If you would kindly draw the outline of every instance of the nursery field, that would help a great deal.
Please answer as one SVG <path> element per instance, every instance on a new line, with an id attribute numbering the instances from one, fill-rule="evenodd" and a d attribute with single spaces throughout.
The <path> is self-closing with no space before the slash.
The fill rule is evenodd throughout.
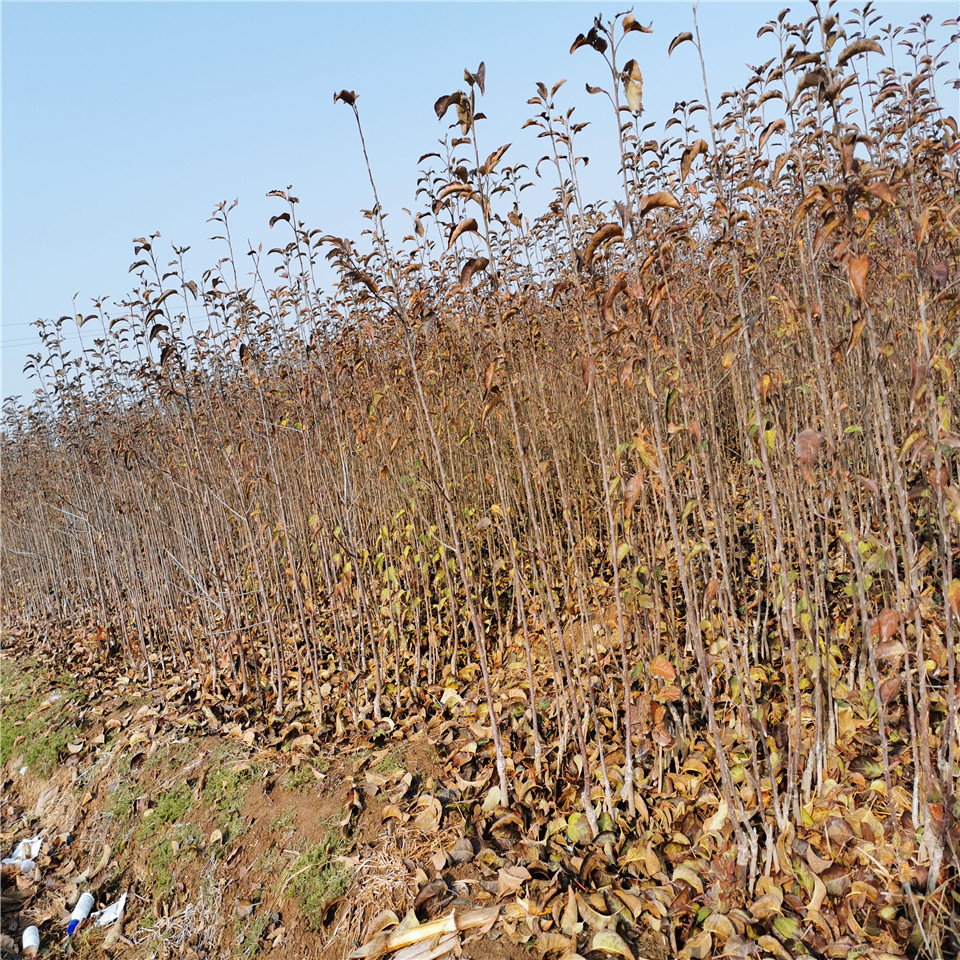
<path id="1" fill-rule="evenodd" d="M 128 298 L 40 325 L 44 349 L 30 359 L 34 400 L 5 406 L 2 437 L 3 855 L 35 835 L 42 845 L 31 870 L 3 866 L 3 950 L 36 924 L 45 956 L 463 958 L 956 957 L 960 944 L 960 676 L 960 373 L 960 131 L 937 92 L 957 62 L 957 24 L 946 47 L 933 41 L 929 18 L 891 27 L 868 6 L 849 16 L 826 2 L 755 25 L 766 57 L 734 91 L 712 91 L 694 12 L 690 31 L 665 39 L 630 13 L 586 23 L 569 53 L 597 64 L 589 118 L 565 107 L 563 81 L 529 90 L 529 120 L 512 143 L 486 142 L 484 63 L 434 93 L 440 144 L 422 156 L 411 210 L 383 211 L 363 126 L 364 91 L 335 94 L 345 122 L 335 149 L 370 172 L 370 200 L 352 240 L 303 223 L 292 187 L 269 191 L 277 204 L 261 245 L 244 248 L 231 232 L 231 204 L 217 204 L 212 219 L 223 256 L 195 278 L 156 235 L 136 239 Z M 704 86 L 663 118 L 643 110 L 643 50 L 656 42 Z M 581 193 L 578 140 L 587 123 L 607 130 L 618 193 L 600 200 Z M 66 934 L 67 916 L 85 890 L 101 908 L 128 894 L 120 920 Z M 550 190 L 542 210 L 530 207 L 531 183 Z"/>

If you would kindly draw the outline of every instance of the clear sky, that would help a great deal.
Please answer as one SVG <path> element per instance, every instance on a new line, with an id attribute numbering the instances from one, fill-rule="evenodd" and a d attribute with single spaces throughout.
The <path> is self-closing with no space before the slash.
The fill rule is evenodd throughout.
<path id="1" fill-rule="evenodd" d="M 409 230 L 402 207 L 414 208 L 419 156 L 433 149 L 445 130 L 431 108 L 437 97 L 463 87 L 463 70 L 487 62 L 486 123 L 479 126 L 482 154 L 511 141 L 507 162 L 534 165 L 543 152 L 533 129 L 521 131 L 535 83 L 567 79 L 558 104 L 577 107 L 576 119 L 593 121 L 584 149 L 592 159 L 583 181 L 588 199 L 611 198 L 616 171 L 610 106 L 585 92 L 584 83 L 607 85 L 603 62 L 591 49 L 568 53 L 575 36 L 589 28 L 594 16 L 631 8 L 629 3 L 86 3 L 2 2 L 2 396 L 30 395 L 34 387 L 21 373 L 27 354 L 38 346 L 32 321 L 76 312 L 88 313 L 93 297 L 123 298 L 134 286 L 132 238 L 159 231 L 162 245 L 190 245 L 189 276 L 196 277 L 225 253 L 207 220 L 218 201 L 240 199 L 231 222 L 241 260 L 248 244 L 275 245 L 267 220 L 282 209 L 265 192 L 292 184 L 308 226 L 356 239 L 367 224 L 358 211 L 372 205 L 352 115 L 332 94 L 343 87 L 356 92 L 388 227 L 401 236 Z M 654 25 L 654 35 L 631 34 L 621 58 L 636 57 L 644 72 L 645 119 L 658 120 L 658 137 L 675 101 L 702 97 L 699 66 L 692 45 L 681 46 L 668 60 L 668 42 L 693 23 L 689 2 L 634 3 L 636 19 Z M 774 39 L 756 40 L 757 29 L 786 3 L 705 1 L 698 11 L 713 99 L 748 80 L 747 63 L 759 64 L 777 53 Z M 958 14 L 956 2 L 880 3 L 875 8 L 894 23 L 904 24 L 929 11 L 937 24 Z M 794 2 L 792 20 L 803 20 L 813 11 L 808 3 Z"/>

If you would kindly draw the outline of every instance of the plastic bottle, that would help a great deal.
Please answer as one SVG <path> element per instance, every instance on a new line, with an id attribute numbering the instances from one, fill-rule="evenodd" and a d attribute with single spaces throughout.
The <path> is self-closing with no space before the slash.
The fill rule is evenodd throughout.
<path id="1" fill-rule="evenodd" d="M 91 893 L 85 892 L 80 898 L 71 915 L 67 930 L 68 934 L 72 936 L 81 923 L 89 916 L 94 904 L 94 898 Z"/>
<path id="2" fill-rule="evenodd" d="M 37 926 L 28 926 L 24 931 L 22 937 L 22 956 L 28 958 L 33 958 L 37 956 L 39 950 L 40 942 L 39 931 Z"/>

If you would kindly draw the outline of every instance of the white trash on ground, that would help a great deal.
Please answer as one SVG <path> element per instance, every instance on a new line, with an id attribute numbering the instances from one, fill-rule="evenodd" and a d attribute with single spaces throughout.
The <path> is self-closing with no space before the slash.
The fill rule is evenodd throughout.
<path id="1" fill-rule="evenodd" d="M 42 839 L 40 835 L 34 837 L 20 842 L 14 850 L 12 856 L 7 858 L 2 859 L 1 863 L 6 865 L 19 863 L 23 861 L 34 861 L 39 854 L 42 846 Z"/>
<path id="2" fill-rule="evenodd" d="M 23 931 L 22 940 L 22 955 L 29 958 L 36 957 L 40 946 L 39 927 L 30 925 Z"/>
<path id="3" fill-rule="evenodd" d="M 121 915 L 123 911 L 127 897 L 127 893 L 124 893 L 116 902 L 92 914 L 96 918 L 96 924 L 100 926 L 106 926 L 116 921 Z"/>
<path id="4" fill-rule="evenodd" d="M 84 892 L 70 916 L 70 920 L 68 926 L 68 935 L 73 935 L 81 923 L 89 916 L 95 901 L 93 895 L 89 892 Z"/>

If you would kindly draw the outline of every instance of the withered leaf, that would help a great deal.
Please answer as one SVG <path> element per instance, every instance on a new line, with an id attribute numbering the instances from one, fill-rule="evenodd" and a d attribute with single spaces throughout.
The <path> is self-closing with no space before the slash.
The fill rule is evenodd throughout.
<path id="1" fill-rule="evenodd" d="M 602 315 L 607 322 L 612 324 L 614 320 L 613 306 L 617 296 L 627 288 L 627 282 L 624 275 L 620 274 L 616 280 L 609 286 L 604 296 L 601 307 Z"/>
<path id="2" fill-rule="evenodd" d="M 471 279 L 475 273 L 485 270 L 490 261 L 485 257 L 477 257 L 468 259 L 461 272 L 459 284 L 454 288 L 460 292 L 466 292 L 469 288 Z"/>
<path id="3" fill-rule="evenodd" d="M 812 470 L 817 461 L 821 440 L 819 432 L 811 428 L 806 428 L 798 434 L 795 441 L 795 459 L 805 480 L 811 484 L 816 483 Z"/>
<path id="4" fill-rule="evenodd" d="M 588 393 L 592 390 L 594 386 L 597 369 L 597 363 L 595 358 L 591 355 L 581 357 L 581 378 Z"/>
<path id="5" fill-rule="evenodd" d="M 499 869 L 497 882 L 498 888 L 498 897 L 514 894 L 522 889 L 524 883 L 532 878 L 529 871 L 521 865 L 506 866 Z"/>
<path id="6" fill-rule="evenodd" d="M 818 227 L 814 236 L 813 243 L 813 253 L 816 257 L 822 248 L 824 243 L 842 222 L 841 218 L 836 216 L 829 216 L 827 220 Z"/>
<path id="7" fill-rule="evenodd" d="M 662 655 L 658 655 L 649 663 L 649 671 L 651 675 L 665 680 L 672 681 L 676 679 L 676 672 L 673 666 L 667 658 Z"/>
<path id="8" fill-rule="evenodd" d="M 680 169 L 681 175 L 681 182 L 685 181 L 693 162 L 698 156 L 707 154 L 708 146 L 705 140 L 699 139 L 687 146 L 682 153 Z"/>
<path id="9" fill-rule="evenodd" d="M 631 478 L 628 482 L 625 489 L 624 512 L 624 516 L 630 516 L 642 489 L 644 476 L 643 473 L 638 471 Z"/>
<path id="10" fill-rule="evenodd" d="M 481 173 L 485 175 L 493 172 L 497 164 L 511 145 L 508 143 L 500 147 L 489 155 L 480 170 Z"/>
<path id="11" fill-rule="evenodd" d="M 623 78 L 625 94 L 629 108 L 635 114 L 642 113 L 643 78 L 637 60 L 631 59 L 625 66 L 623 73 Z"/>
<path id="12" fill-rule="evenodd" d="M 887 705 L 899 695 L 902 687 L 902 678 L 898 676 L 887 679 L 881 682 L 879 692 L 879 699 L 882 704 Z"/>
<path id="13" fill-rule="evenodd" d="M 592 26 L 586 35 L 579 34 L 572 45 L 570 49 L 571 54 L 581 47 L 586 46 L 590 46 L 598 52 L 602 54 L 607 50 L 607 43 L 605 39 L 600 36 L 596 26 Z"/>
<path id="14" fill-rule="evenodd" d="M 755 919 L 760 920 L 769 919 L 777 915 L 781 912 L 783 898 L 779 890 L 775 892 L 768 893 L 761 896 L 750 905 L 748 909 Z"/>
<path id="15" fill-rule="evenodd" d="M 674 869 L 673 880 L 676 881 L 682 880 L 691 886 L 697 893 L 702 895 L 704 891 L 702 880 L 690 867 L 683 864 L 678 864 Z"/>
<path id="16" fill-rule="evenodd" d="M 475 73 L 471 73 L 468 69 L 464 69 L 464 80 L 472 86 L 476 85 L 480 90 L 482 96 L 485 92 L 485 62 L 481 62 Z"/>
<path id="17" fill-rule="evenodd" d="M 685 42 L 692 41 L 693 39 L 693 33 L 686 31 L 675 36 L 668 46 L 668 56 L 672 54 L 676 48 Z"/>
<path id="18" fill-rule="evenodd" d="M 487 365 L 484 375 L 484 392 L 489 393 L 493 385 L 497 362 L 496 360 L 491 360 Z"/>
<path id="19" fill-rule="evenodd" d="M 848 264 L 848 272 L 851 285 L 862 302 L 866 303 L 867 299 L 865 283 L 870 264 L 869 256 L 861 255 L 856 257 L 851 257 Z"/>
<path id="20" fill-rule="evenodd" d="M 758 143 L 758 149 L 762 150 L 771 136 L 778 131 L 786 129 L 785 121 L 781 118 L 777 118 L 766 125 L 762 131 Z"/>
<path id="21" fill-rule="evenodd" d="M 881 642 L 885 643 L 891 640 L 897 633 L 899 629 L 901 620 L 900 614 L 895 610 L 889 607 L 885 607 L 871 623 L 871 633 L 880 638 Z"/>
<path id="22" fill-rule="evenodd" d="M 858 55 L 871 52 L 881 54 L 885 53 L 883 49 L 877 41 L 871 38 L 860 38 L 849 45 L 842 50 L 837 59 L 837 65 L 840 67 L 844 66 L 849 60 Z"/>
<path id="23" fill-rule="evenodd" d="M 478 226 L 477 221 L 473 218 L 465 218 L 458 223 L 451 232 L 447 249 L 449 249 L 462 234 L 466 232 L 478 233 Z"/>
<path id="24" fill-rule="evenodd" d="M 622 938 L 614 930 L 600 930 L 594 936 L 591 943 L 591 951 L 599 951 L 620 956 L 628 960 L 635 960 L 633 952 Z"/>
<path id="25" fill-rule="evenodd" d="M 955 578 L 951 580 L 950 585 L 947 591 L 947 598 L 949 607 L 955 619 L 960 621 L 960 578 Z"/>
<path id="26" fill-rule="evenodd" d="M 500 391 L 497 386 L 493 386 L 489 392 L 489 397 L 484 405 L 481 416 L 481 425 L 485 425 L 489 414 L 499 405 L 502 400 Z"/>
<path id="27" fill-rule="evenodd" d="M 880 199 L 885 203 L 893 205 L 896 201 L 896 192 L 897 188 L 893 185 L 884 181 L 878 181 L 867 187 L 867 192 Z"/>
<path id="28" fill-rule="evenodd" d="M 664 207 L 676 209 L 680 209 L 680 203 L 674 196 L 666 192 L 658 192 L 651 195 L 644 196 L 641 200 L 639 212 L 641 216 L 656 208 Z"/>
<path id="29" fill-rule="evenodd" d="M 458 90 L 452 94 L 438 98 L 434 105 L 434 109 L 438 119 L 442 119 L 451 105 L 459 105 L 465 100 L 465 94 Z"/>
<path id="30" fill-rule="evenodd" d="M 630 13 L 625 16 L 622 22 L 623 33 L 634 32 L 640 32 L 646 34 L 653 34 L 653 28 L 652 23 L 645 27 Z"/>
<path id="31" fill-rule="evenodd" d="M 852 325 L 846 352 L 847 357 L 855 349 L 861 338 L 866 326 L 866 317 L 858 317 Z"/>
<path id="32" fill-rule="evenodd" d="M 592 235 L 589 240 L 583 256 L 584 263 L 589 265 L 593 257 L 598 249 L 602 244 L 622 239 L 623 235 L 623 229 L 619 224 L 613 223 L 606 223 L 595 231 Z"/>

